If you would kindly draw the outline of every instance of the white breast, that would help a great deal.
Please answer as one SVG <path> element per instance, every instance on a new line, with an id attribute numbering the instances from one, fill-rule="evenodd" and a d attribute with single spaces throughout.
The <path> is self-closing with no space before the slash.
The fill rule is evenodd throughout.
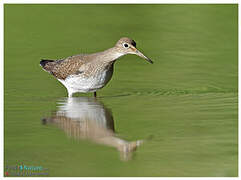
<path id="1" fill-rule="evenodd" d="M 99 89 L 103 87 L 108 83 L 112 76 L 113 72 L 113 65 L 112 67 L 103 71 L 99 71 L 99 72 L 94 75 L 96 76 L 87 77 L 81 74 L 79 75 L 72 75 L 63 80 L 57 79 L 69 90 L 67 91 L 76 92 L 94 92 Z"/>

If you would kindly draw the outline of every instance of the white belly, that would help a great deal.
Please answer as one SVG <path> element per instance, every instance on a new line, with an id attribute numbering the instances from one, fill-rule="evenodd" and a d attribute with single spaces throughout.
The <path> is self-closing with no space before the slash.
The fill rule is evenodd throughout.
<path id="1" fill-rule="evenodd" d="M 87 77 L 83 75 L 72 75 L 68 77 L 65 80 L 57 79 L 69 90 L 67 91 L 73 93 L 78 92 L 94 92 L 103 87 L 108 83 L 111 78 L 113 73 L 112 68 L 109 69 L 104 71 L 103 71 L 95 75 L 96 76 Z"/>

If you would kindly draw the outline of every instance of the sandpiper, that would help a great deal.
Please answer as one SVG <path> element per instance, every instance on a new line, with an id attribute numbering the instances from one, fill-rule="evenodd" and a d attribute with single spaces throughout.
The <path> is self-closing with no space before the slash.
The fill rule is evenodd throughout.
<path id="1" fill-rule="evenodd" d="M 124 55 L 129 54 L 134 54 L 139 56 L 147 60 L 148 62 L 153 63 L 152 60 L 147 57 L 140 52 L 136 48 L 136 42 L 128 37 L 123 37 L 116 43 L 114 47 L 108 49 L 102 52 L 95 53 L 91 54 L 81 54 L 68 57 L 66 59 L 54 60 L 41 60 L 40 64 L 44 70 L 50 73 L 66 87 L 68 92 L 68 96 L 72 97 L 73 93 L 80 92 L 94 92 L 94 96 L 96 97 L 96 91 L 104 87 L 108 83 L 111 78 L 113 74 L 113 70 L 114 62 L 119 58 Z"/>

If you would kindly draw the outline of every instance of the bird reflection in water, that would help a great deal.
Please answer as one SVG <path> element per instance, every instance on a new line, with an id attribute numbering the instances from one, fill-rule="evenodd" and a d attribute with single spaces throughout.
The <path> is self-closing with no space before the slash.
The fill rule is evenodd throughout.
<path id="1" fill-rule="evenodd" d="M 58 111 L 48 118 L 43 118 L 42 121 L 43 124 L 53 124 L 60 128 L 64 130 L 67 135 L 73 137 L 77 139 L 87 139 L 95 142 L 101 144 L 107 145 L 115 148 L 120 152 L 120 156 L 121 160 L 127 161 L 132 158 L 132 154 L 143 141 L 142 140 L 132 141 L 130 142 L 122 139 L 115 134 L 113 117 L 111 111 L 104 106 L 101 102 L 94 98 L 82 97 L 73 97 L 71 98 L 64 99 L 59 102 Z"/>

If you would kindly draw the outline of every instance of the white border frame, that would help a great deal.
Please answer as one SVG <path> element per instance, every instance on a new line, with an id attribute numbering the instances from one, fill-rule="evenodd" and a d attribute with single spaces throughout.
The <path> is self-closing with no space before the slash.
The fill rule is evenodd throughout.
<path id="1" fill-rule="evenodd" d="M 0 3 L 0 13 L 2 16 L 0 21 L 0 25 L 2 44 L 1 43 L 0 53 L 2 56 L 0 63 L 0 71 L 2 75 L 0 79 L 1 83 L 0 88 L 1 95 L 0 100 L 1 102 L 0 106 L 1 110 L 0 113 L 1 120 L 0 131 L 1 136 L 0 147 L 0 179 L 4 178 L 4 168 L 3 164 L 4 152 L 4 123 L 3 103 L 4 97 L 3 91 L 4 75 L 4 17 L 4 4 L 8 3 L 19 4 L 25 4 L 29 3 L 34 4 L 89 4 L 93 3 L 98 4 L 236 4 L 240 4 L 238 0 L 180 0 L 149 0 L 151 1 L 145 0 L 124 0 L 120 1 L 112 0 L 106 0 L 102 1 L 92 0 L 85 1 L 81 0 L 40 0 L 42 1 L 36 0 L 37 1 L 31 0 L 2 0 Z M 110 177 L 101 177 L 97 178 L 89 177 L 71 177 L 71 179 L 106 179 L 106 178 L 110 179 Z M 241 116 L 238 116 L 238 148 L 239 150 L 240 138 L 240 133 L 239 131 L 241 126 L 239 122 Z M 43 179 L 47 178 L 56 179 L 61 179 L 54 177 L 28 177 L 29 180 L 36 179 Z M 238 78 L 238 94 L 240 94 L 241 82 L 240 78 Z M 15 179 L 24 178 L 26 177 L 5 177 L 8 179 Z M 200 179 L 221 179 L 219 177 L 209 178 L 201 177 Z M 238 73 L 240 76 L 241 68 L 240 63 L 238 63 Z M 122 178 L 115 177 L 121 179 L 140 179 L 138 178 L 128 178 L 120 177 Z M 170 179 L 188 179 L 185 177 L 181 177 L 179 178 L 167 178 Z M 238 60 L 239 60 L 241 49 L 238 45 L 239 50 L 238 55 Z M 232 178 L 221 178 L 222 179 L 240 179 L 237 177 Z M 241 20 L 240 16 L 241 14 L 239 10 L 238 15 L 238 20 Z M 238 166 L 238 175 L 240 175 L 240 166 Z M 168 179 L 165 177 L 155 177 L 161 179 Z M 241 158 L 238 155 L 238 161 L 240 162 Z M 238 36 L 239 40 L 238 43 L 240 43 L 241 38 Z M 239 110 L 239 114 L 241 105 L 238 105 Z M 238 102 L 240 102 L 240 95 L 238 98 Z M 240 34 L 241 30 L 239 28 L 238 33 Z M 70 179 L 70 177 L 67 177 L 63 179 Z M 239 22 L 237 26 L 239 27 Z M 195 178 L 190 178 L 193 179 Z"/>

